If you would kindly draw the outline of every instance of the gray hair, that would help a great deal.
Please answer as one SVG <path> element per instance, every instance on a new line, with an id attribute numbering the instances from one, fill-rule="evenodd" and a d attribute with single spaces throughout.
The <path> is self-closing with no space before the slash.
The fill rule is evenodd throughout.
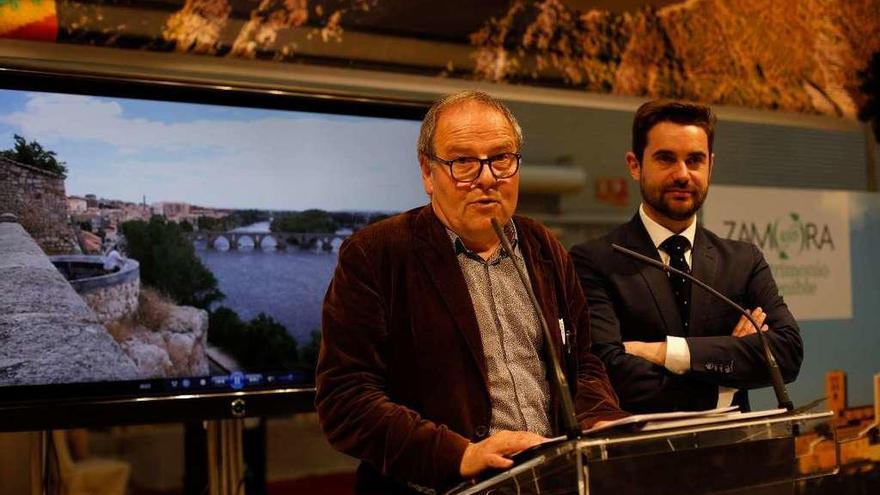
<path id="1" fill-rule="evenodd" d="M 511 110 L 502 102 L 484 92 L 470 90 L 466 90 L 444 96 L 434 102 L 427 112 L 422 122 L 417 147 L 418 155 L 434 155 L 434 139 L 437 125 L 441 112 L 449 108 L 461 104 L 471 102 L 481 103 L 498 111 L 505 117 L 512 129 L 515 137 L 517 150 L 520 150 L 523 142 L 522 130 Z"/>

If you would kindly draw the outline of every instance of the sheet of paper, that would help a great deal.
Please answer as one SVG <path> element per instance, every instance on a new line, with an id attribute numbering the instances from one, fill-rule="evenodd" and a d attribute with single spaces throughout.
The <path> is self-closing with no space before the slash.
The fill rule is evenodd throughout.
<path id="1" fill-rule="evenodd" d="M 716 416 L 737 410 L 739 406 L 729 406 L 729 407 L 697 411 L 690 411 L 668 412 L 654 413 L 633 415 L 606 423 L 599 427 L 594 427 L 586 431 L 587 434 L 606 430 L 625 425 L 633 425 L 644 424 L 655 421 L 674 420 L 679 420 L 687 418 L 704 417 Z"/>
<path id="2" fill-rule="evenodd" d="M 659 421 L 653 421 L 646 423 L 642 431 L 652 431 L 716 423 L 771 416 L 785 413 L 787 409 L 774 409 L 770 410 L 743 412 L 737 411 L 721 414 L 704 417 L 697 417 Z"/>

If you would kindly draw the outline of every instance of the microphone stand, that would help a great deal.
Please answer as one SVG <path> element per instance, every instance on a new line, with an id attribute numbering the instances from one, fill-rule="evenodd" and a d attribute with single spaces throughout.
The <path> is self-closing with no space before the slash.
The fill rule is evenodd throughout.
<path id="1" fill-rule="evenodd" d="M 708 292 L 736 309 L 749 320 L 756 330 L 760 344 L 762 348 L 773 388 L 780 408 L 790 411 L 794 409 L 793 404 L 789 397 L 778 365 L 760 327 L 749 312 L 716 290 L 689 274 L 665 264 L 659 261 L 613 243 L 612 248 L 617 251 L 651 265 L 665 272 L 672 273 L 686 278 Z"/>
<path id="2" fill-rule="evenodd" d="M 532 288 L 524 271 L 513 257 L 513 250 L 497 219 L 491 218 L 491 224 L 504 249 L 511 257 L 519 277 L 529 296 L 532 305 L 537 313 L 541 326 L 545 343 L 549 352 L 549 359 L 552 369 L 553 382 L 557 388 L 557 393 L 560 397 L 563 417 L 563 425 L 567 439 L 574 440 L 580 438 L 581 430 L 578 425 L 575 410 L 567 381 L 562 371 L 554 342 L 546 320 Z"/>

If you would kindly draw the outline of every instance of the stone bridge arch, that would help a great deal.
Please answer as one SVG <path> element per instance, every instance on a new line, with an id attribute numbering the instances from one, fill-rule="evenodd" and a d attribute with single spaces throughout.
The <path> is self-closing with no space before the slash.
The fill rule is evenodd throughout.
<path id="1" fill-rule="evenodd" d="M 316 247 L 325 251 L 333 251 L 335 242 L 345 240 L 350 234 L 320 233 L 280 232 L 209 232 L 201 231 L 190 234 L 191 242 L 205 242 L 206 249 L 216 249 L 216 243 L 221 239 L 225 239 L 231 251 L 241 247 L 241 241 L 245 238 L 250 238 L 253 243 L 254 249 L 269 249 L 270 242 L 274 242 L 275 251 L 282 251 L 295 246 L 301 249 L 311 249 Z"/>

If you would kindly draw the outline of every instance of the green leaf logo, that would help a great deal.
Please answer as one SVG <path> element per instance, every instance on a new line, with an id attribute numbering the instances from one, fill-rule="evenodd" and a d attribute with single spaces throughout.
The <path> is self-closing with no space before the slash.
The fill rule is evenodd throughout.
<path id="1" fill-rule="evenodd" d="M 791 214 L 790 212 L 790 217 L 791 217 L 793 221 L 798 222 L 799 220 L 799 214 L 792 212 Z"/>

